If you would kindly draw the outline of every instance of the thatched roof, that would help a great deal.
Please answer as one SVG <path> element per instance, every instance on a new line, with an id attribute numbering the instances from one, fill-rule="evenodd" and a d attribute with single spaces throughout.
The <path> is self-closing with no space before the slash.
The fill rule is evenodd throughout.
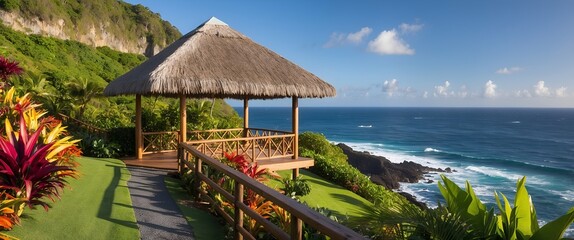
<path id="1" fill-rule="evenodd" d="M 104 94 L 109 96 L 137 94 L 146 95 L 157 95 L 177 97 L 183 94 L 189 97 L 209 97 L 242 99 L 246 97 L 253 99 L 262 99 L 292 97 L 309 98 L 319 98 L 333 96 L 337 93 L 333 87 L 316 76 L 268 49 L 258 44 L 230 27 L 216 18 L 212 18 L 189 33 L 183 36 L 160 52 L 143 63 L 110 83 L 104 90 Z"/>

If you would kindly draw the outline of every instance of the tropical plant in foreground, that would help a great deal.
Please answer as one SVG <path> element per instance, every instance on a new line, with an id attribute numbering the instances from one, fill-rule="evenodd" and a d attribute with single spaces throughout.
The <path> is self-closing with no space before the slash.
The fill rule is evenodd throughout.
<path id="1" fill-rule="evenodd" d="M 503 194 L 495 193 L 499 213 L 495 214 L 494 209 L 487 209 L 474 192 L 471 185 L 467 182 L 465 191 L 445 176 L 441 175 L 442 183 L 439 182 L 439 189 L 446 202 L 445 206 L 440 205 L 435 209 L 419 210 L 403 205 L 401 209 L 385 208 L 374 209 L 372 214 L 368 214 L 363 221 L 373 228 L 379 236 L 386 234 L 396 238 L 404 239 L 417 237 L 419 239 L 494 239 L 517 240 L 549 240 L 560 239 L 566 230 L 574 220 L 574 208 L 570 209 L 566 214 L 540 227 L 536 216 L 536 212 L 525 186 L 526 176 L 517 182 L 516 193 L 513 207 Z M 395 226 L 395 231 L 388 231 L 390 226 Z M 376 229 L 378 223 L 380 228 Z"/>
<path id="2" fill-rule="evenodd" d="M 0 95 L 4 99 L 0 104 L 0 119 L 4 124 L 5 135 L 0 137 L 0 187 L 3 193 L 0 197 L 0 201 L 8 201 L 13 211 L 20 215 L 23 209 L 23 204 L 33 207 L 40 204 L 47 210 L 49 206 L 44 199 L 48 198 L 54 201 L 54 197 L 59 197 L 59 192 L 66 184 L 65 178 L 76 175 L 75 168 L 76 164 L 72 157 L 79 156 L 81 152 L 76 146 L 77 141 L 67 134 L 66 128 L 62 126 L 60 121 L 50 116 L 46 117 L 46 112 L 38 109 L 39 105 L 32 102 L 29 93 L 18 97 L 13 86 L 7 92 L 4 88 L 0 88 Z M 0 57 L 0 79 L 3 83 L 2 87 L 11 85 L 8 82 L 10 76 L 18 74 L 22 71 L 15 62 L 10 62 Z M 2 209 L 3 213 L 9 213 L 10 209 Z"/>
<path id="3" fill-rule="evenodd" d="M 6 120 L 6 131 L 7 139 L 0 138 L 0 181 L 1 187 L 8 190 L 15 196 L 25 199 L 26 204 L 31 207 L 37 205 L 41 205 L 47 210 L 49 206 L 43 199 L 45 197 L 52 199 L 59 196 L 59 190 L 65 186 L 66 182 L 65 178 L 69 176 L 74 176 L 75 172 L 72 166 L 62 165 L 58 165 L 57 161 L 49 161 L 50 157 L 61 151 L 53 148 L 55 142 L 45 144 L 40 141 L 40 136 L 44 127 L 43 123 L 31 134 L 28 133 L 28 129 L 23 115 L 21 115 L 19 131 L 17 135 L 12 129 L 9 120 Z"/>

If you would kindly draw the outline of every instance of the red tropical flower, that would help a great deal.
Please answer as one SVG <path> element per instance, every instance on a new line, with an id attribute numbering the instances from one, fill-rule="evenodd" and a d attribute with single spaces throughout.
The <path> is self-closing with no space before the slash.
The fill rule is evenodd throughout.
<path id="1" fill-rule="evenodd" d="M 18 66 L 18 62 L 14 61 L 11 61 L 1 56 L 0 57 L 0 79 L 6 81 L 13 75 L 19 75 L 23 72 L 22 68 Z"/>

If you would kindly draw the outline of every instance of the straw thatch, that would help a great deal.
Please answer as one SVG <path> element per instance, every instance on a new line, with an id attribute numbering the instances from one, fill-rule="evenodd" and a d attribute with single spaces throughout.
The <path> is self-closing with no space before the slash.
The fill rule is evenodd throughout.
<path id="1" fill-rule="evenodd" d="M 183 94 L 189 97 L 210 97 L 243 99 L 247 97 L 251 99 L 263 99 L 288 97 L 315 98 L 334 96 L 336 92 L 332 86 L 311 73 L 264 47 L 256 43 L 219 20 L 212 18 L 175 42 L 137 67 L 113 81 L 105 88 L 104 94 L 109 96 L 133 94 L 170 96 L 175 97 Z"/>

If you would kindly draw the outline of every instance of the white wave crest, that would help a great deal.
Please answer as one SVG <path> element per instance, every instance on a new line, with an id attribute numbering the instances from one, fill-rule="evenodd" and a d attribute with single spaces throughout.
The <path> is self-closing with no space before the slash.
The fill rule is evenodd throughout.
<path id="1" fill-rule="evenodd" d="M 482 174 L 492 177 L 494 177 L 505 178 L 512 181 L 516 181 L 523 177 L 522 176 L 517 174 L 507 172 L 502 169 L 492 168 L 493 167 L 477 166 L 469 166 L 465 168 L 465 169 Z"/>
<path id="2" fill-rule="evenodd" d="M 428 147 L 426 148 L 425 148 L 424 152 L 442 152 L 440 150 Z"/>
<path id="3" fill-rule="evenodd" d="M 551 193 L 559 196 L 563 199 L 569 201 L 574 202 L 574 191 L 570 190 L 562 191 L 554 190 L 550 190 Z"/>
<path id="4" fill-rule="evenodd" d="M 510 123 L 515 124 L 519 124 L 522 122 L 518 121 L 513 121 Z"/>
<path id="5" fill-rule="evenodd" d="M 445 169 L 443 168 L 450 167 L 443 162 L 437 159 L 429 157 L 422 157 L 411 155 L 405 152 L 398 151 L 386 149 L 383 144 L 369 143 L 343 142 L 342 143 L 349 146 L 354 149 L 352 150 L 359 151 L 364 151 L 368 152 L 373 155 L 385 157 L 390 161 L 394 163 L 401 163 L 404 161 L 411 161 L 425 166 Z"/>
<path id="6" fill-rule="evenodd" d="M 362 128 L 372 128 L 372 125 L 360 125 L 357 127 Z"/>

